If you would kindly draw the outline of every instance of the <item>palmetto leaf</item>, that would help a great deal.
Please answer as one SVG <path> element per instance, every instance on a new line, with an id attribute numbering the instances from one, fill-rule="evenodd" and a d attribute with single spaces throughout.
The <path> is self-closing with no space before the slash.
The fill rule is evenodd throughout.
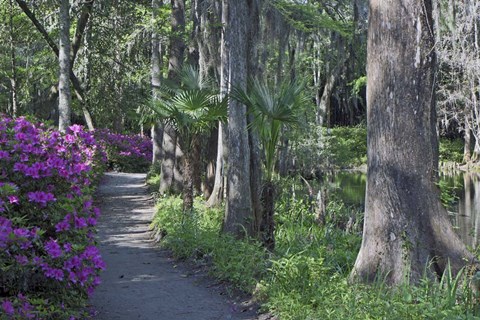
<path id="1" fill-rule="evenodd" d="M 267 179 L 270 179 L 273 173 L 276 154 L 276 150 L 280 137 L 282 127 L 286 125 L 296 125 L 299 121 L 299 112 L 302 106 L 308 101 L 302 93 L 303 85 L 297 82 L 285 82 L 276 88 L 269 87 L 267 83 L 254 80 L 249 82 L 247 88 L 247 92 L 239 88 L 234 88 L 231 94 L 233 98 L 247 106 L 250 112 L 254 115 L 253 120 L 250 126 L 254 128 L 259 132 L 260 138 L 263 144 L 265 153 L 265 165 L 267 173 Z"/>
<path id="2" fill-rule="evenodd" d="M 227 112 L 227 105 L 226 101 L 220 100 L 210 89 L 209 82 L 200 77 L 198 70 L 190 66 L 186 66 L 180 73 L 180 84 L 174 87 L 168 86 L 168 90 L 163 91 L 159 98 L 152 101 L 149 106 L 158 118 L 157 119 L 169 124 L 174 127 L 181 136 L 186 140 L 185 143 L 189 144 L 193 134 L 200 134 L 210 129 L 216 122 L 225 120 Z"/>

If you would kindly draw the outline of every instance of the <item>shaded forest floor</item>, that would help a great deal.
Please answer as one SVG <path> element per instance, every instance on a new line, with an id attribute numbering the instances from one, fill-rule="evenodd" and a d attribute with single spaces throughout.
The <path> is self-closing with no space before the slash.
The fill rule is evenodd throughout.
<path id="1" fill-rule="evenodd" d="M 97 201 L 102 211 L 102 216 L 99 222 L 99 247 L 108 269 L 101 274 L 102 282 L 90 301 L 96 312 L 96 319 L 104 320 L 161 319 L 228 319 L 241 320 L 258 319 L 256 309 L 241 301 L 241 297 L 229 298 L 227 287 L 209 278 L 204 271 L 195 269 L 183 264 L 176 264 L 169 252 L 158 247 L 151 238 L 149 227 L 154 211 L 154 203 L 145 186 L 145 174 L 106 173 L 97 193 Z"/>

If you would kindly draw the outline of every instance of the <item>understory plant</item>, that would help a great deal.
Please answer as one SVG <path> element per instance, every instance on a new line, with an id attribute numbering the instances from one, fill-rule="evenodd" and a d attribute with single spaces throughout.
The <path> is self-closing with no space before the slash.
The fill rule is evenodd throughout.
<path id="1" fill-rule="evenodd" d="M 195 175 L 200 175 L 200 172 L 195 172 L 200 164 L 199 152 L 201 140 L 201 135 L 208 132 L 220 121 L 225 121 L 227 116 L 227 100 L 222 98 L 214 91 L 208 78 L 203 78 L 198 70 L 188 64 L 181 70 L 179 80 L 179 85 L 173 84 L 169 86 L 165 86 L 162 91 L 161 97 L 152 101 L 150 108 L 154 113 L 153 117 L 157 121 L 161 121 L 165 124 L 174 128 L 179 137 L 177 141 L 180 145 L 184 153 L 183 162 L 183 207 L 185 212 L 190 212 L 193 208 L 193 181 Z"/>
<path id="2" fill-rule="evenodd" d="M 87 298 L 100 282 L 99 272 L 106 267 L 95 244 L 95 227 L 100 211 L 93 205 L 92 196 L 94 188 L 93 183 L 103 171 L 104 154 L 91 133 L 85 131 L 79 125 L 73 125 L 63 134 L 38 122 L 29 121 L 22 117 L 13 119 L 2 116 L 0 122 L 0 319 L 84 319 Z"/>
<path id="3" fill-rule="evenodd" d="M 254 79 L 249 84 L 246 91 L 236 88 L 233 90 L 233 98 L 246 105 L 249 111 L 253 116 L 253 120 L 250 124 L 258 133 L 264 152 L 263 163 L 264 161 L 265 180 L 262 187 L 262 195 L 263 211 L 260 229 L 262 241 L 266 247 L 271 250 L 275 247 L 274 232 L 274 217 L 275 195 L 276 191 L 273 181 L 277 159 L 279 143 L 282 132 L 287 126 L 293 127 L 298 125 L 301 111 L 307 103 L 308 99 L 302 94 L 304 86 L 300 83 L 287 81 L 276 87 L 269 86 L 267 83 Z"/>
<path id="4" fill-rule="evenodd" d="M 409 284 L 407 276 L 405 283 L 395 288 L 389 287 L 380 278 L 372 285 L 349 283 L 349 276 L 361 243 L 361 232 L 356 229 L 349 233 L 337 219 L 351 215 L 352 208 L 336 200 L 327 206 L 326 224 L 318 225 L 310 200 L 286 192 L 281 195 L 276 207 L 276 248 L 269 253 L 256 241 L 251 239 L 239 240 L 221 234 L 222 211 L 218 209 L 209 209 L 197 200 L 193 216 L 182 215 L 180 198 L 160 198 L 152 227 L 160 234 L 161 244 L 173 250 L 177 257 L 194 260 L 198 264 L 210 266 L 211 273 L 254 295 L 255 299 L 261 303 L 264 311 L 269 311 L 283 320 L 352 319 L 479 319 L 478 295 L 464 278 L 454 277 L 447 271 L 439 282 L 426 276 L 416 285 Z"/>

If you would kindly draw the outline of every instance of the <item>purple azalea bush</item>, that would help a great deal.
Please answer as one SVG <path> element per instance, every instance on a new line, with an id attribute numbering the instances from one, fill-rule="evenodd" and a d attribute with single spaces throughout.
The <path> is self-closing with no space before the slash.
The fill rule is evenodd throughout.
<path id="1" fill-rule="evenodd" d="M 94 240 L 95 228 L 100 212 L 93 204 L 92 197 L 94 184 L 103 170 L 105 155 L 92 134 L 84 131 L 81 126 L 73 124 L 65 134 L 22 117 L 13 119 L 0 115 L 0 319 L 72 319 L 84 317 L 84 308 L 88 297 L 100 282 L 99 272 L 105 268 Z"/>
<path id="2" fill-rule="evenodd" d="M 146 172 L 150 167 L 152 159 L 152 143 L 150 138 L 140 135 L 131 135 L 117 134 L 112 132 L 107 129 L 100 129 L 95 131 L 95 137 L 100 145 L 104 148 L 108 159 L 108 167 L 113 170 L 125 172 Z"/>

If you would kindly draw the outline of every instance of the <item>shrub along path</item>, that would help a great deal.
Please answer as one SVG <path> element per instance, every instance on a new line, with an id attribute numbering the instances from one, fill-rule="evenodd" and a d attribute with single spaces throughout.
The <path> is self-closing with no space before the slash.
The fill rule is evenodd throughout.
<path id="1" fill-rule="evenodd" d="M 151 239 L 148 229 L 153 213 L 153 202 L 145 186 L 145 174 L 106 173 L 97 193 L 97 200 L 102 212 L 98 227 L 99 231 L 99 247 L 108 268 L 101 274 L 102 282 L 90 300 L 97 313 L 95 319 L 103 320 L 168 319 L 194 320 L 211 319 L 256 319 L 254 311 L 243 312 L 242 308 L 226 298 L 220 287 L 206 281 L 204 276 L 196 276 L 184 266 L 176 267 L 168 252 L 158 247 Z"/>

